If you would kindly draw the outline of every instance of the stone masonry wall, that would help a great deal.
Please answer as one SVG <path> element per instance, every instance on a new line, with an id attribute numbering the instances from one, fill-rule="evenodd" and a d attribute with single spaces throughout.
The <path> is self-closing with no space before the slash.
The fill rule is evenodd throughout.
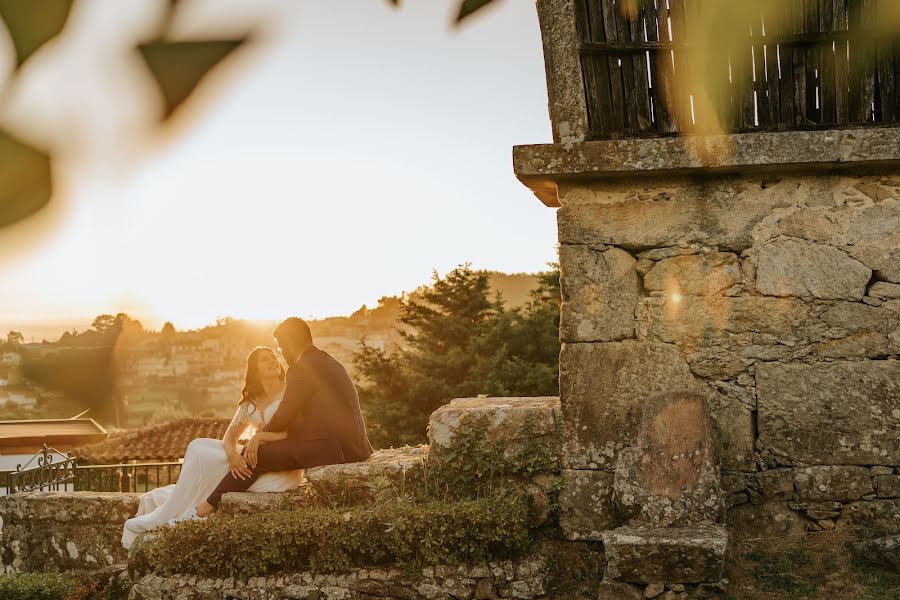
<path id="1" fill-rule="evenodd" d="M 878 514 L 900 528 L 900 211 L 900 171 L 874 175 L 710 175 L 676 178 L 642 178 L 560 184 L 558 217 L 563 300 L 561 320 L 561 399 L 565 428 L 562 464 L 568 485 L 560 498 L 563 528 L 570 539 L 599 539 L 599 532 L 622 524 L 611 504 L 612 478 L 619 452 L 633 443 L 645 400 L 655 392 L 677 389 L 701 389 L 709 400 L 719 439 L 725 487 L 731 507 L 767 503 L 795 527 L 829 528 L 863 514 Z"/>

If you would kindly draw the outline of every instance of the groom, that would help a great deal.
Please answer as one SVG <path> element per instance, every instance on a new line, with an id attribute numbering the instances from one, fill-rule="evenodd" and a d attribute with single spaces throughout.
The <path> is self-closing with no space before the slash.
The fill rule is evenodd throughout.
<path id="1" fill-rule="evenodd" d="M 217 508 L 222 495 L 227 492 L 246 491 L 263 472 L 286 471 L 323 465 L 364 461 L 372 454 L 373 449 L 368 439 L 355 386 L 341 363 L 314 345 L 309 327 L 301 318 L 291 317 L 279 324 L 273 334 L 289 367 L 286 374 L 286 386 L 282 402 L 264 431 L 269 432 L 286 432 L 286 438 L 259 446 L 256 465 L 246 478 L 239 479 L 228 473 L 206 502 L 197 507 L 197 516 L 205 517 Z"/>

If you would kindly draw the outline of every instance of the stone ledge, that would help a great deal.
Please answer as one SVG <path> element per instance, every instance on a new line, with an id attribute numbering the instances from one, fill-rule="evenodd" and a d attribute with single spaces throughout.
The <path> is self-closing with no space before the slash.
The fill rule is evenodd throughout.
<path id="1" fill-rule="evenodd" d="M 900 164 L 900 127 L 864 127 L 840 130 L 769 132 L 722 135 L 691 135 L 675 137 L 623 139 L 618 140 L 514 146 L 513 161 L 515 174 L 547 206 L 558 207 L 557 182 L 604 178 L 640 177 L 667 175 L 690 175 L 704 173 L 824 170 Z"/>
<path id="2" fill-rule="evenodd" d="M 603 533 L 603 542 L 607 560 L 604 579 L 646 584 L 661 581 L 669 583 L 692 583 L 715 582 L 720 580 L 724 564 L 724 557 L 728 542 L 728 534 L 725 528 L 720 526 L 682 528 L 621 528 Z"/>

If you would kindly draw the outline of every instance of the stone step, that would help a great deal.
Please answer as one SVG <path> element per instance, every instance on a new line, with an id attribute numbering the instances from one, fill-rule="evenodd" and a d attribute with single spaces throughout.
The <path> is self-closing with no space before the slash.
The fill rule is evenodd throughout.
<path id="1" fill-rule="evenodd" d="M 367 461 L 311 468 L 307 473 L 307 483 L 296 490 L 280 493 L 254 493 L 250 492 L 230 493 L 223 495 L 220 506 L 220 514 L 244 514 L 264 510 L 293 508 L 314 502 L 339 503 L 362 501 L 371 498 L 381 490 L 389 492 L 401 493 L 407 485 L 412 485 L 423 470 L 428 453 L 428 445 L 376 451 Z"/>
<path id="2" fill-rule="evenodd" d="M 728 540 L 727 530 L 722 526 L 710 526 L 674 528 L 621 528 L 605 532 L 602 536 L 607 561 L 603 579 L 618 581 L 647 584 L 655 582 L 676 583 L 697 583 L 716 582 L 721 579 Z"/>

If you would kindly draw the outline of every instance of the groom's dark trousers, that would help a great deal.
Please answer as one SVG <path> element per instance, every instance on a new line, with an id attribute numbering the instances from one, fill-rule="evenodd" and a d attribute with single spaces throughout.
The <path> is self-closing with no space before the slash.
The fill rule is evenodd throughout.
<path id="1" fill-rule="evenodd" d="M 246 491 L 262 473 L 307 468 L 323 465 L 363 461 L 373 453 L 361 413 L 356 388 L 342 364 L 324 351 L 312 346 L 287 370 L 284 399 L 264 431 L 288 433 L 285 439 L 260 445 L 257 464 L 248 478 L 241 480 L 227 474 L 207 500 L 214 506 L 218 506 L 222 494 L 237 491 Z"/>

